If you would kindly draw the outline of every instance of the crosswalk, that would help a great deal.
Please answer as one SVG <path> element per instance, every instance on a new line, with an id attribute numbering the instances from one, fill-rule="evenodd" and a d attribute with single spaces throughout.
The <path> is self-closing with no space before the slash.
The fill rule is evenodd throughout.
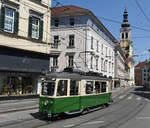
<path id="1" fill-rule="evenodd" d="M 124 95 L 122 95 L 117 98 L 121 99 L 134 100 L 140 101 L 140 100 L 144 99 L 148 101 L 150 101 L 150 99 L 139 97 L 141 96 L 129 95 L 130 96 Z"/>

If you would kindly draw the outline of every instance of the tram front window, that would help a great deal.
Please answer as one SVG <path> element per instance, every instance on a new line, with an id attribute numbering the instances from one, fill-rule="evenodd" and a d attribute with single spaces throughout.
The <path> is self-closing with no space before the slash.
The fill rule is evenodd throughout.
<path id="1" fill-rule="evenodd" d="M 50 82 L 43 82 L 42 85 L 42 95 L 49 96 L 53 96 L 54 94 L 55 84 L 56 83 L 52 81 Z"/>

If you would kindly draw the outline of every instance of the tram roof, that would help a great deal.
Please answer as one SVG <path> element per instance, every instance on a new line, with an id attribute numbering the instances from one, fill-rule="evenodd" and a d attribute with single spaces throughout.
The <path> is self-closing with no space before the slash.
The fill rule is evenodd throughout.
<path id="1" fill-rule="evenodd" d="M 49 78 L 55 78 L 70 79 L 82 79 L 97 80 L 113 80 L 110 78 L 106 78 L 102 76 L 91 75 L 87 74 L 89 75 L 86 74 L 82 75 L 84 74 L 74 73 L 62 72 L 59 72 L 55 73 L 51 73 L 44 76 L 44 77 L 48 79 Z"/>

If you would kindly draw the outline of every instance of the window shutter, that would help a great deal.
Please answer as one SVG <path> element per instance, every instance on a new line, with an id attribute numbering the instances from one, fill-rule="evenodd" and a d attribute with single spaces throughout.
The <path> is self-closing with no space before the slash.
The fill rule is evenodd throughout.
<path id="1" fill-rule="evenodd" d="M 19 28 L 19 12 L 16 11 L 15 13 L 14 22 L 14 33 L 16 33 L 17 35 Z"/>
<path id="2" fill-rule="evenodd" d="M 28 37 L 32 37 L 32 18 L 33 17 L 29 16 L 29 20 L 28 33 Z"/>
<path id="3" fill-rule="evenodd" d="M 1 9 L 0 22 L 0 29 L 4 30 L 4 26 L 5 16 L 5 7 L 2 7 Z"/>
<path id="4" fill-rule="evenodd" d="M 39 29 L 39 40 L 42 40 L 43 38 L 43 20 L 40 20 Z"/>

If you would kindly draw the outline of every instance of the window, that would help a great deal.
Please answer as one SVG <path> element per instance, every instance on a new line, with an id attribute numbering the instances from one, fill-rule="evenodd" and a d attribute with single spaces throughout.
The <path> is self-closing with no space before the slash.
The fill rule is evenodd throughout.
<path id="1" fill-rule="evenodd" d="M 59 26 L 59 19 L 55 19 L 54 22 L 54 26 L 57 27 Z"/>
<path id="2" fill-rule="evenodd" d="M 15 9 L 9 8 L 4 6 L 4 7 L 1 8 L 1 13 L 0 17 L 1 15 L 0 22 L 0 26 L 1 30 L 3 30 L 10 33 L 14 33 L 17 34 L 18 32 L 19 17 L 19 12 L 18 14 L 17 9 Z"/>
<path id="3" fill-rule="evenodd" d="M 105 62 L 105 72 L 107 72 L 107 59 Z"/>
<path id="4" fill-rule="evenodd" d="M 70 95 L 78 95 L 79 91 L 78 93 L 79 89 L 79 81 L 75 80 L 71 80 L 70 83 Z"/>
<path id="5" fill-rule="evenodd" d="M 124 33 L 122 33 L 122 39 L 124 39 Z"/>
<path id="6" fill-rule="evenodd" d="M 111 71 L 111 62 L 109 62 L 109 74 Z"/>
<path id="7" fill-rule="evenodd" d="M 126 40 L 128 37 L 128 33 L 126 33 Z"/>
<path id="8" fill-rule="evenodd" d="M 36 16 L 34 15 L 38 13 L 32 11 L 29 13 L 31 13 L 29 17 L 29 27 L 28 36 L 31 38 L 35 39 L 42 40 L 43 36 L 43 23 L 42 16 L 41 15 L 43 14 L 40 14 Z"/>
<path id="9" fill-rule="evenodd" d="M 39 37 L 39 18 L 33 17 L 32 18 L 32 38 L 38 39 Z"/>
<path id="10" fill-rule="evenodd" d="M 101 85 L 101 92 L 106 92 L 106 82 L 102 82 Z"/>
<path id="11" fill-rule="evenodd" d="M 73 26 L 74 26 L 74 18 L 70 18 L 70 25 Z"/>
<path id="12" fill-rule="evenodd" d="M 59 36 L 54 36 L 54 44 L 51 46 L 54 48 L 58 48 L 59 38 Z"/>
<path id="13" fill-rule="evenodd" d="M 5 8 L 5 20 L 4 29 L 5 31 L 13 33 L 14 29 L 13 31 L 14 27 L 14 10 L 7 8 Z"/>
<path id="14" fill-rule="evenodd" d="M 74 48 L 74 35 L 69 35 L 69 48 Z"/>
<path id="15" fill-rule="evenodd" d="M 101 50 L 102 56 L 103 54 L 103 45 L 102 43 Z"/>
<path id="16" fill-rule="evenodd" d="M 95 83 L 95 92 L 96 94 L 101 92 L 101 83 L 97 81 Z"/>
<path id="17" fill-rule="evenodd" d="M 102 72 L 104 68 L 104 64 L 102 63 L 104 63 L 104 59 L 102 57 L 101 60 L 101 70 Z"/>
<path id="18" fill-rule="evenodd" d="M 91 49 L 93 49 L 93 37 L 91 37 Z"/>
<path id="19" fill-rule="evenodd" d="M 54 95 L 55 83 L 54 81 L 49 81 L 51 82 L 43 82 L 42 85 L 42 93 L 41 91 L 42 95 L 50 96 L 53 96 Z"/>
<path id="20" fill-rule="evenodd" d="M 91 69 L 93 69 L 93 56 L 91 54 Z"/>
<path id="21" fill-rule="evenodd" d="M 67 66 L 72 67 L 74 66 L 74 56 L 73 55 L 69 55 L 69 63 L 68 61 L 69 65 Z"/>
<path id="22" fill-rule="evenodd" d="M 58 65 L 58 57 L 53 57 L 53 67 L 57 67 Z"/>
<path id="23" fill-rule="evenodd" d="M 96 61 L 96 70 L 98 70 L 98 60 L 99 58 L 97 56 Z"/>
<path id="24" fill-rule="evenodd" d="M 91 81 L 87 81 L 86 84 L 86 94 L 93 94 L 93 82 Z"/>
<path id="25" fill-rule="evenodd" d="M 67 96 L 67 88 L 68 84 L 66 83 L 69 81 L 65 80 L 59 80 L 57 90 L 57 96 Z"/>
<path id="26" fill-rule="evenodd" d="M 99 41 L 97 41 L 97 52 L 99 52 Z"/>
<path id="27" fill-rule="evenodd" d="M 105 53 L 106 57 L 108 57 L 107 54 L 107 46 L 106 48 L 106 55 Z"/>

